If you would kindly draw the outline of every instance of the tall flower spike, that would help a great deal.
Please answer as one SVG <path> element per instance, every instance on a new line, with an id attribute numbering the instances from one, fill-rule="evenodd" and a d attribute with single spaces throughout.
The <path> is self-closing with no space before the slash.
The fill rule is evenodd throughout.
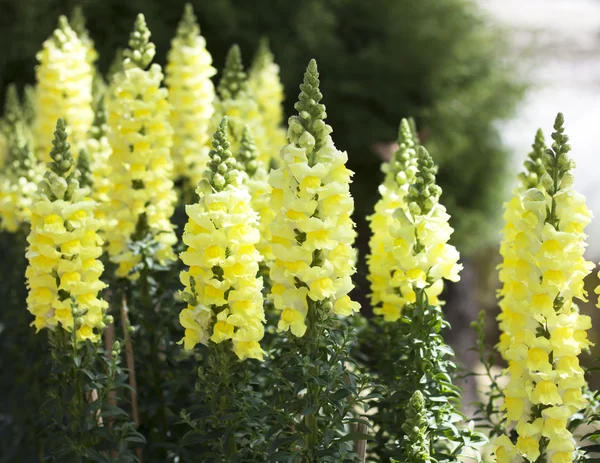
<path id="1" fill-rule="evenodd" d="M 544 172 L 544 167 L 542 159 L 546 149 L 543 131 L 539 128 L 536 133 L 534 142 L 532 145 L 532 149 L 524 163 L 525 171 L 519 174 L 519 179 L 522 186 L 525 190 L 529 188 L 536 188 Z"/>
<path id="2" fill-rule="evenodd" d="M 85 148 L 89 154 L 91 174 L 91 198 L 97 202 L 98 206 L 95 215 L 100 224 L 100 232 L 103 237 L 107 226 L 107 221 L 110 210 L 110 201 L 109 192 L 112 186 L 111 177 L 111 170 L 109 161 L 112 151 L 108 138 L 109 127 L 107 126 L 104 98 L 98 104 L 95 113 L 94 124 L 90 130 L 89 137 L 86 143 Z"/>
<path id="3" fill-rule="evenodd" d="M 260 241 L 256 246 L 263 257 L 261 264 L 261 272 L 268 274 L 268 264 L 273 260 L 273 256 L 271 248 L 271 238 L 270 225 L 275 215 L 269 203 L 271 188 L 268 182 L 268 174 L 264 164 L 258 161 L 259 154 L 250 129 L 246 127 L 242 135 L 241 145 L 237 157 L 238 164 L 241 171 L 245 172 L 244 181 L 252 198 L 252 207 L 259 215 L 259 221 Z"/>
<path id="4" fill-rule="evenodd" d="M 16 84 L 12 83 L 7 86 L 6 91 L 3 116 L 0 120 L 0 166 L 3 166 L 9 159 L 11 151 L 14 146 L 14 138 L 17 130 L 16 126 L 24 121 L 24 116 L 17 89 Z"/>
<path id="5" fill-rule="evenodd" d="M 375 206 L 375 213 L 369 218 L 372 235 L 369 242 L 370 252 L 367 258 L 371 291 L 371 300 L 376 314 L 383 315 L 385 321 L 393 322 L 400 318 L 403 307 L 408 303 L 414 302 L 415 298 L 414 291 L 407 289 L 404 294 L 398 291 L 398 282 L 392 283 L 392 276 L 400 271 L 394 255 L 395 240 L 390 231 L 396 227 L 395 211 L 400 208 L 407 210 L 406 197 L 409 191 L 409 187 L 416 182 L 417 164 L 417 152 L 418 144 L 408 119 L 402 119 L 399 129 L 398 138 L 398 148 L 389 163 L 383 164 L 382 169 L 385 173 L 385 180 L 379 188 L 380 198 Z M 435 305 L 439 303 L 437 297 L 444 286 L 440 282 L 434 286 L 426 289 L 430 302 Z"/>
<path id="6" fill-rule="evenodd" d="M 238 45 L 234 44 L 230 49 L 227 55 L 222 77 L 219 82 L 218 89 L 220 97 L 224 100 L 236 98 L 240 92 L 245 92 L 247 88 L 247 78 L 242 61 L 241 52 Z"/>
<path id="7" fill-rule="evenodd" d="M 166 83 L 169 89 L 169 102 L 172 108 L 170 120 L 174 131 L 173 145 L 172 149 L 175 177 L 187 179 L 188 185 L 196 186 L 201 179 L 208 160 L 209 142 L 209 126 L 214 110 L 215 89 L 211 79 L 216 72 L 212 64 L 212 58 L 206 47 L 206 41 L 201 35 L 192 6 L 187 4 L 177 30 L 177 34 L 171 43 L 166 70 Z"/>
<path id="8" fill-rule="evenodd" d="M 140 275 L 133 269 L 142 259 L 129 248 L 139 235 L 151 237 L 156 245 L 155 258 L 163 264 L 176 259 L 171 247 L 176 243 L 176 237 L 170 219 L 173 213 L 176 199 L 172 179 L 172 162 L 170 152 L 172 144 L 172 129 L 169 123 L 170 109 L 167 101 L 168 91 L 161 87 L 163 76 L 160 65 L 154 63 L 146 70 L 154 53 L 154 46 L 147 41 L 150 34 L 141 14 L 136 20 L 134 31 L 131 35 L 130 49 L 126 50 L 123 69 L 113 77 L 108 107 L 109 141 L 113 151 L 107 161 L 110 172 L 109 205 L 106 214 L 110 219 L 106 225 L 106 237 L 109 243 L 108 249 L 111 260 L 119 265 L 117 276 L 135 279 Z"/>
<path id="9" fill-rule="evenodd" d="M 522 232 L 524 227 L 523 216 L 526 212 L 524 201 L 527 190 L 531 188 L 537 188 L 544 173 L 543 158 L 546 148 L 542 130 L 538 128 L 531 151 L 524 163 L 524 171 L 519 174 L 518 178 L 519 182 L 513 192 L 513 197 L 504 206 L 504 214 L 505 226 L 502 232 L 503 237 L 500 246 L 500 251 L 503 261 L 498 267 L 499 271 L 499 279 L 503 286 L 499 293 L 500 298 L 499 305 L 502 313 L 498 316 L 500 332 L 500 341 L 497 347 L 502 356 L 508 347 L 511 337 L 522 328 L 522 319 L 518 308 L 521 304 L 524 286 L 522 275 L 514 272 L 520 262 L 519 255 L 520 251 L 516 243 L 517 236 Z"/>
<path id="10" fill-rule="evenodd" d="M 31 208 L 37 193 L 37 185 L 42 179 L 44 166 L 38 162 L 27 138 L 22 128 L 22 124 L 18 124 L 12 128 L 14 132 L 11 136 L 12 141 L 5 168 L 0 179 L 0 229 L 13 233 L 18 231 L 24 223 L 29 223 L 31 218 Z"/>
<path id="11" fill-rule="evenodd" d="M 56 121 L 60 117 L 64 118 L 67 125 L 67 130 L 72 144 L 78 150 L 85 141 L 93 120 L 92 99 L 92 89 L 93 71 L 87 57 L 88 50 L 69 25 L 67 18 L 62 15 L 59 19 L 59 26 L 54 32 L 51 38 L 45 41 L 42 49 L 37 56 L 39 63 L 36 69 L 37 84 L 36 93 L 36 116 L 34 124 L 34 131 L 36 142 L 36 149 L 41 160 L 48 161 L 48 153 L 51 148 L 52 136 Z"/>
<path id="12" fill-rule="evenodd" d="M 351 219 L 354 205 L 349 189 L 352 173 L 346 166 L 347 154 L 336 149 L 330 135 L 332 129 L 324 123 L 325 107 L 319 103 L 321 97 L 316 62 L 312 59 L 307 68 L 296 108 L 300 114 L 289 119 L 288 144 L 281 151 L 281 167 L 270 171 L 269 183 L 272 187 L 270 201 L 275 217 L 271 225 L 273 254 L 275 259 L 270 268 L 270 276 L 273 283 L 271 294 L 276 309 L 282 311 L 278 329 L 284 331 L 290 330 L 294 336 L 303 336 L 307 328 L 306 319 L 322 313 L 329 315 L 332 311 L 339 315 L 350 315 L 360 307 L 347 296 L 353 286 L 351 276 L 355 271 L 355 252 L 352 247 L 355 237 L 354 224 Z"/>
<path id="13" fill-rule="evenodd" d="M 263 122 L 259 107 L 249 87 L 240 52 L 238 45 L 233 45 L 229 50 L 226 61 L 218 87 L 218 97 L 215 101 L 215 112 L 211 123 L 212 127 L 217 127 L 222 117 L 227 116 L 229 120 L 228 129 L 228 138 L 231 144 L 233 153 L 237 153 L 239 149 L 243 132 L 246 125 L 251 129 L 257 145 L 259 154 L 268 152 L 268 141 L 265 136 Z"/>
<path id="14" fill-rule="evenodd" d="M 75 32 L 87 50 L 87 58 L 88 62 L 92 67 L 99 57 L 94 45 L 94 42 L 91 38 L 88 30 L 86 26 L 86 19 L 81 5 L 76 5 L 73 9 L 71 14 L 70 21 L 72 28 Z"/>
<path id="15" fill-rule="evenodd" d="M 261 257 L 255 247 L 260 238 L 258 230 L 258 216 L 251 206 L 251 198 L 246 188 L 241 185 L 241 179 L 227 139 L 227 118 L 223 118 L 213 138 L 213 148 L 204 179 L 198 187 L 199 200 L 196 204 L 186 206 L 188 221 L 184 229 L 183 241 L 188 247 L 179 257 L 189 269 L 181 273 L 181 281 L 184 285 L 183 297 L 188 305 L 180 314 L 180 321 L 185 330 L 185 335 L 182 341 L 186 349 L 191 349 L 197 344 L 219 343 L 231 340 L 233 350 L 240 359 L 253 358 L 262 360 L 263 354 L 260 343 L 264 333 L 264 319 L 262 288 L 262 278 L 256 278 Z"/>
<path id="16" fill-rule="evenodd" d="M 261 159 L 267 166 L 273 161 L 277 162 L 279 150 L 286 144 L 286 135 L 283 126 L 283 104 L 284 97 L 283 86 L 280 80 L 279 71 L 279 66 L 275 63 L 273 54 L 270 49 L 268 39 L 265 37 L 260 40 L 258 49 L 250 70 L 248 82 L 258 104 L 262 116 L 266 140 L 269 141 L 268 152 L 261 153 Z"/>
<path id="17" fill-rule="evenodd" d="M 294 107 L 298 112 L 299 116 L 294 116 L 299 123 L 304 132 L 312 137 L 312 146 L 308 145 L 309 166 L 312 167 L 316 161 L 316 153 L 321 149 L 332 130 L 324 121 L 327 116 L 325 106 L 319 103 L 322 98 L 322 94 L 319 89 L 320 84 L 316 61 L 312 59 L 309 64 L 305 73 L 303 82 L 300 87 L 299 101 L 295 103 Z M 291 138 L 288 131 L 288 138 Z"/>
<path id="18" fill-rule="evenodd" d="M 155 45 L 150 40 L 151 33 L 147 26 L 144 15 L 140 13 L 136 18 L 134 25 L 134 28 L 129 38 L 128 48 L 124 50 L 123 55 L 125 59 L 124 64 L 125 67 L 137 66 L 144 71 L 151 63 L 155 55 Z"/>
<path id="19" fill-rule="evenodd" d="M 64 120 L 58 119 L 50 159 L 38 197 L 32 208 L 31 231 L 28 237 L 29 247 L 26 254 L 29 261 L 26 275 L 29 292 L 27 300 L 28 309 L 35 317 L 33 324 L 37 329 L 60 327 L 70 332 L 75 330 L 77 341 L 88 339 L 97 343 L 108 320 L 105 315 L 107 303 L 98 297 L 98 292 L 106 286 L 99 278 L 103 271 L 103 266 L 99 259 L 102 253 L 101 240 L 97 234 L 98 223 L 94 218 L 95 202 L 86 198 L 88 191 L 80 187 L 73 174 L 74 164 L 69 145 Z"/>
<path id="20" fill-rule="evenodd" d="M 84 147 L 80 152 L 79 156 L 77 160 L 77 164 L 78 180 L 81 187 L 91 189 L 93 185 L 93 179 L 91 170 L 90 159 L 88 151 Z"/>
<path id="21" fill-rule="evenodd" d="M 504 356 L 507 360 L 509 380 L 504 390 L 507 423 L 516 422 L 516 446 L 508 438 L 496 442 L 496 459 L 501 462 L 523 458 L 533 462 L 542 457 L 545 461 L 568 462 L 573 460 L 575 447 L 574 439 L 569 429 L 571 417 L 586 405 L 581 389 L 586 386 L 583 369 L 579 365 L 579 353 L 590 346 L 586 332 L 591 326 L 591 318 L 580 314 L 574 299 L 587 300 L 583 282 L 594 266 L 582 257 L 586 246 L 584 230 L 589 223 L 592 215 L 585 205 L 585 198 L 573 188 L 572 162 L 567 155 L 570 149 L 564 131 L 562 114 L 558 114 L 554 125 L 553 144 L 542 157 L 544 172 L 538 185 L 522 194 L 523 207 L 520 220 L 515 221 L 514 240 L 506 244 L 512 248 L 513 260 L 508 266 L 506 258 L 502 270 L 506 278 L 519 282 L 514 291 L 513 303 L 503 309 L 504 323 L 513 322 L 513 329 L 506 331 Z M 507 308 L 512 312 L 508 319 Z"/>
<path id="22" fill-rule="evenodd" d="M 34 121 L 36 113 L 36 90 L 34 86 L 26 84 L 24 88 L 23 103 L 23 109 L 24 119 L 27 125 L 31 125 Z"/>
<path id="23" fill-rule="evenodd" d="M 448 242 L 453 231 L 448 222 L 450 217 L 445 208 L 439 201 L 441 190 L 435 183 L 435 173 L 437 169 L 426 149 L 420 145 L 417 151 L 417 171 L 405 199 L 406 205 L 395 210 L 390 230 L 393 245 L 391 250 L 395 263 L 389 270 L 390 285 L 399 299 L 389 301 L 387 306 L 383 306 L 380 313 L 389 321 L 398 320 L 403 304 L 416 302 L 418 291 L 425 291 L 430 305 L 440 305 L 437 297 L 443 289 L 443 280 L 458 281 L 462 265 L 458 264 L 459 256 L 458 251 Z M 398 304 L 394 309 L 393 304 Z"/>

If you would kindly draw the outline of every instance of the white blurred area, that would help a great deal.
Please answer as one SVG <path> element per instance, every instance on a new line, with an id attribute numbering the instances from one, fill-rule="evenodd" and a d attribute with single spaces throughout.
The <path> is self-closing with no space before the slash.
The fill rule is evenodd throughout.
<path id="1" fill-rule="evenodd" d="M 541 127 L 549 141 L 554 117 L 559 111 L 564 113 L 566 132 L 570 138 L 572 149 L 571 155 L 577 165 L 575 173 L 577 189 L 588 197 L 588 204 L 596 217 L 587 230 L 590 245 L 588 259 L 600 260 L 600 0 L 476 0 L 498 22 L 509 29 L 515 53 L 523 57 L 523 70 L 532 87 L 513 120 L 502 126 L 504 141 L 514 154 L 514 170 L 515 176 L 530 148 L 536 129 Z"/>

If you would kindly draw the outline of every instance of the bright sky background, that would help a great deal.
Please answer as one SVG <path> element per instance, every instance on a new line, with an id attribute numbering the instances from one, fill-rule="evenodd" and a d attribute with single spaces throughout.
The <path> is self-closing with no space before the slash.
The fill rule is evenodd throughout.
<path id="1" fill-rule="evenodd" d="M 514 168 L 516 173 L 529 150 L 536 130 L 541 126 L 548 140 L 556 112 L 564 112 L 566 132 L 570 137 L 572 149 L 571 155 L 577 165 L 575 173 L 577 189 L 588 197 L 588 204 L 596 218 L 588 228 L 590 246 L 588 258 L 600 260 L 600 0 L 477 0 L 498 21 L 512 30 L 515 53 L 525 51 L 530 57 L 530 62 L 523 62 L 525 74 L 533 84 L 533 88 L 521 106 L 515 119 L 502 127 L 505 143 L 512 148 L 514 155 Z"/>

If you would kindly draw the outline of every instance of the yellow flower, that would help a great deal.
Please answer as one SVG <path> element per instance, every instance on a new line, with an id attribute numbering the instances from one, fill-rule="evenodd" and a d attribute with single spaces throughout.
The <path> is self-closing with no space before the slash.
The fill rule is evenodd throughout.
<path id="1" fill-rule="evenodd" d="M 106 286 L 99 278 L 103 270 L 103 265 L 98 259 L 102 252 L 102 240 L 97 234 L 98 222 L 93 215 L 97 204 L 87 198 L 89 192 L 79 186 L 73 175 L 73 159 L 71 155 L 64 122 L 60 118 L 56 127 L 54 147 L 49 156 L 54 162 L 49 163 L 40 190 L 38 200 L 32 205 L 31 231 L 28 237 L 29 247 L 26 254 L 29 261 L 26 275 L 29 292 L 27 301 L 28 309 L 35 317 L 33 324 L 37 330 L 59 326 L 70 332 L 75 328 L 78 341 L 89 339 L 93 342 L 98 342 L 105 323 L 107 303 L 98 297 L 98 293 Z M 66 226 L 60 228 L 48 225 L 57 224 L 58 220 Z"/>
<path id="2" fill-rule="evenodd" d="M 173 128 L 173 145 L 172 149 L 175 178 L 188 178 L 190 184 L 196 186 L 201 179 L 208 160 L 209 142 L 209 124 L 214 111 L 213 106 L 215 91 L 211 78 L 217 72 L 212 65 L 212 58 L 206 47 L 206 42 L 200 32 L 192 6 L 187 4 L 183 17 L 179 24 L 176 37 L 172 40 L 165 70 L 171 108 L 170 122 Z"/>
<path id="3" fill-rule="evenodd" d="M 259 159 L 267 168 L 269 159 L 270 147 L 265 131 L 261 111 L 249 85 L 242 61 L 240 49 L 237 45 L 233 45 L 228 53 L 220 82 L 217 89 L 218 95 L 214 104 L 215 111 L 212 118 L 211 127 L 215 129 L 224 115 L 228 117 L 228 134 L 232 152 L 237 153 L 240 147 L 244 129 L 247 125 L 252 133 L 258 149 Z"/>
<path id="4" fill-rule="evenodd" d="M 58 27 L 50 38 L 44 42 L 43 49 L 36 55 L 39 63 L 36 69 L 37 88 L 35 93 L 36 99 L 36 112 L 34 124 L 34 131 L 36 142 L 36 149 L 40 160 L 49 161 L 48 154 L 51 148 L 52 136 L 57 119 L 61 117 L 65 119 L 70 140 L 77 152 L 86 138 L 93 121 L 92 98 L 92 89 L 93 71 L 87 56 L 88 50 L 69 25 L 66 17 L 60 16 Z"/>
<path id="5" fill-rule="evenodd" d="M 254 95 L 262 116 L 265 142 L 268 150 L 264 153 L 259 153 L 261 161 L 268 166 L 271 161 L 277 162 L 280 149 L 286 144 L 286 135 L 283 126 L 283 109 L 282 105 L 284 98 L 283 86 L 279 76 L 279 67 L 274 61 L 274 57 L 269 47 L 268 41 L 264 37 L 261 41 L 249 73 L 248 84 Z"/>
<path id="6" fill-rule="evenodd" d="M 85 147 L 89 155 L 92 183 L 90 197 L 98 203 L 98 207 L 95 215 L 100 224 L 100 232 L 103 237 L 106 230 L 110 212 L 110 197 L 109 193 L 112 187 L 111 172 L 109 161 L 112 151 L 108 137 L 109 128 L 106 122 L 106 114 L 104 100 L 100 100 L 96 109 L 94 122 L 90 130 L 89 136 L 85 143 Z"/>
<path id="7" fill-rule="evenodd" d="M 347 154 L 336 149 L 330 136 L 331 128 L 324 123 L 325 109 L 319 102 L 322 96 L 318 89 L 319 82 L 316 64 L 313 59 L 308 66 L 301 89 L 300 102 L 296 105 L 301 115 L 308 114 L 308 119 L 296 115 L 289 120 L 288 138 L 290 143 L 280 151 L 280 168 L 271 170 L 269 180 L 271 187 L 271 206 L 275 215 L 270 227 L 273 258 L 270 268 L 270 278 L 273 283 L 271 294 L 275 308 L 281 311 L 281 318 L 277 328 L 281 331 L 291 330 L 294 336 L 303 336 L 307 330 L 306 319 L 309 311 L 323 310 L 328 314 L 350 315 L 359 308 L 358 304 L 351 302 L 347 295 L 353 287 L 351 276 L 355 271 L 354 265 L 355 255 L 352 247 L 355 237 L 354 224 L 350 217 L 353 210 L 353 202 L 349 190 L 351 172 L 346 168 Z M 336 195 L 337 209 L 325 211 L 327 200 Z"/>
<path id="8" fill-rule="evenodd" d="M 571 416 L 586 405 L 581 392 L 586 383 L 577 357 L 589 344 L 586 332 L 591 326 L 590 318 L 579 314 L 575 299 L 585 300 L 583 281 L 594 265 L 584 260 L 585 238 L 584 230 L 592 216 L 586 207 L 585 198 L 574 190 L 570 170 L 573 163 L 566 157 L 569 149 L 563 127 L 562 114 L 555 121 L 552 149 L 545 152 L 540 131 L 537 136 L 534 150 L 526 164 L 528 173 L 521 176 L 522 184 L 515 191 L 515 196 L 507 205 L 505 213 L 506 224 L 501 250 L 504 260 L 500 268 L 500 278 L 502 282 L 500 326 L 503 332 L 499 350 L 508 363 L 509 380 L 504 392 L 507 405 L 517 397 L 524 403 L 506 408 L 508 422 L 520 420 L 516 429 L 521 445 L 517 444 L 518 453 L 531 460 L 538 458 L 540 449 L 547 453 L 547 459 L 554 462 L 571 461 L 574 448 L 568 427 Z M 543 419 L 541 434 L 530 435 L 521 423 L 522 416 L 528 426 Z M 549 439 L 547 447 L 537 445 L 542 436 Z"/>
<path id="9" fill-rule="evenodd" d="M 496 461 L 499 463 L 512 463 L 513 460 L 517 453 L 516 448 L 510 440 L 506 435 L 502 435 L 495 440 L 495 449 Z"/>
<path id="10" fill-rule="evenodd" d="M 244 178 L 244 182 L 252 198 L 252 207 L 259 215 L 259 230 L 261 239 L 257 246 L 257 248 L 263 257 L 262 266 L 266 268 L 274 258 L 271 247 L 272 241 L 270 226 L 275 216 L 274 210 L 269 203 L 270 194 L 272 189 L 268 182 L 268 174 L 264 164 L 258 161 L 258 152 L 250 129 L 246 127 L 243 132 L 240 147 L 236 157 L 240 168 L 245 173 Z"/>
<path id="11" fill-rule="evenodd" d="M 258 214 L 252 209 L 250 193 L 242 184 L 242 176 L 236 168 L 236 161 L 231 155 L 227 138 L 227 117 L 223 119 L 215 135 L 204 180 L 196 190 L 200 198 L 197 204 L 186 206 L 188 221 L 184 230 L 183 241 L 188 247 L 180 256 L 182 262 L 190 268 L 182 272 L 180 278 L 185 287 L 183 296 L 188 305 L 180 314 L 180 321 L 185 330 L 185 335 L 182 341 L 186 349 L 192 349 L 197 344 L 219 343 L 231 340 L 233 350 L 240 359 L 253 358 L 262 360 L 263 352 L 259 344 L 264 334 L 264 319 L 262 288 L 262 278 L 257 277 L 261 256 L 255 247 L 259 241 L 258 224 Z"/>
<path id="12" fill-rule="evenodd" d="M 38 162 L 29 143 L 23 135 L 19 124 L 14 129 L 12 145 L 8 154 L 7 164 L 0 179 L 0 229 L 13 233 L 18 231 L 22 225 L 31 222 L 31 210 L 37 196 L 38 184 L 42 180 L 44 165 Z"/>
<path id="13" fill-rule="evenodd" d="M 153 64 L 146 70 L 154 55 L 154 47 L 149 41 L 149 33 L 142 15 L 138 15 L 130 41 L 131 51 L 127 49 L 122 71 L 115 75 L 111 87 L 111 97 L 108 104 L 108 124 L 110 128 L 110 141 L 113 151 L 109 158 L 110 182 L 106 212 L 108 218 L 105 231 L 110 259 L 119 265 L 116 276 L 136 279 L 139 273 L 132 270 L 141 260 L 141 256 L 133 254 L 129 247 L 135 239 L 136 228 L 150 235 L 157 245 L 156 258 L 161 264 L 176 259 L 171 247 L 177 242 L 170 219 L 174 211 L 175 197 L 172 179 L 172 164 L 170 153 L 172 142 L 172 131 L 169 121 L 168 91 L 160 86 L 163 76 L 159 65 Z"/>

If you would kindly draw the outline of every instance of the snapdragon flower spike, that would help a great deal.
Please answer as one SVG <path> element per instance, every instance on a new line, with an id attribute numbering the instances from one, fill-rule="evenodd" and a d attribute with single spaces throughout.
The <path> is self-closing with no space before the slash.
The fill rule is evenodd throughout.
<path id="1" fill-rule="evenodd" d="M 268 39 L 262 38 L 250 69 L 248 82 L 261 112 L 266 141 L 268 142 L 268 151 L 261 154 L 261 160 L 268 166 L 271 160 L 277 162 L 279 150 L 287 143 L 285 130 L 283 126 L 283 105 L 284 95 L 283 86 L 280 80 L 280 67 L 275 63 L 273 54 L 270 49 Z"/>
<path id="2" fill-rule="evenodd" d="M 96 218 L 100 223 L 100 233 L 103 238 L 107 225 L 107 221 L 110 211 L 110 199 L 109 192 L 112 188 L 111 173 L 111 169 L 109 161 L 112 151 L 108 138 L 109 128 L 106 119 L 107 116 L 105 107 L 104 98 L 102 98 L 95 111 L 95 117 L 93 125 L 90 130 L 88 139 L 85 144 L 85 148 L 89 155 L 91 175 L 91 187 L 90 197 L 98 203 L 98 207 L 95 214 Z"/>
<path id="3" fill-rule="evenodd" d="M 500 332 L 500 341 L 497 347 L 502 356 L 510 344 L 511 336 L 522 328 L 523 318 L 520 314 L 519 308 L 522 304 L 525 291 L 523 280 L 523 272 L 517 270 L 523 264 L 519 257 L 520 250 L 517 244 L 517 237 L 522 238 L 524 229 L 528 227 L 527 217 L 524 202 L 526 192 L 531 188 L 537 188 L 544 172 L 543 157 L 546 150 L 543 132 L 539 129 L 536 134 L 532 149 L 524 163 L 525 171 L 519 174 L 518 184 L 513 192 L 513 197 L 504 206 L 504 214 L 505 226 L 502 232 L 503 237 L 500 246 L 500 251 L 503 261 L 498 267 L 499 271 L 499 279 L 502 284 L 502 288 L 499 293 L 501 314 L 498 316 Z M 529 229 L 534 230 L 530 225 Z"/>
<path id="4" fill-rule="evenodd" d="M 108 160 L 110 172 L 109 204 L 106 215 L 111 219 L 107 222 L 105 235 L 109 243 L 108 248 L 110 259 L 119 265 L 117 276 L 136 280 L 140 273 L 132 270 L 141 260 L 141 256 L 133 253 L 130 247 L 140 219 L 145 221 L 143 233 L 149 233 L 157 244 L 156 258 L 162 265 L 175 259 L 172 247 L 176 242 L 176 237 L 170 219 L 174 211 L 176 196 L 173 188 L 171 151 L 172 141 L 172 129 L 169 122 L 168 90 L 161 87 L 163 75 L 159 64 L 150 64 L 154 55 L 154 45 L 149 42 L 150 33 L 146 25 L 143 15 L 138 15 L 129 43 L 130 48 L 124 51 L 123 69 L 113 77 L 108 108 L 109 141 L 113 151 Z"/>
<path id="5" fill-rule="evenodd" d="M 346 153 L 336 149 L 330 135 L 332 129 L 324 121 L 326 114 L 320 89 L 316 62 L 312 59 L 307 68 L 298 101 L 295 106 L 299 114 L 289 119 L 288 144 L 280 151 L 280 168 L 271 170 L 269 180 L 272 187 L 270 201 L 275 217 L 271 224 L 273 261 L 270 268 L 270 277 L 272 281 L 271 295 L 275 308 L 281 311 L 281 318 L 277 328 L 281 331 L 291 330 L 294 336 L 303 336 L 307 330 L 306 320 L 309 310 L 332 311 L 339 315 L 351 315 L 359 309 L 359 304 L 351 300 L 348 294 L 353 287 L 351 276 L 355 271 L 355 251 L 352 247 L 356 235 L 351 217 L 354 205 L 349 189 L 352 173 L 345 165 L 348 158 Z"/>
<path id="6" fill-rule="evenodd" d="M 31 131 L 30 122 L 27 118 L 25 105 L 21 103 L 16 85 L 12 83 L 7 86 L 6 90 L 3 115 L 0 119 L 0 167 L 6 166 L 10 169 L 10 164 L 15 152 L 22 144 L 24 140 L 31 146 L 33 146 L 33 137 Z M 18 140 L 16 139 L 17 135 L 22 137 Z"/>
<path id="7" fill-rule="evenodd" d="M 102 239 L 97 235 L 98 223 L 94 217 L 96 203 L 88 198 L 88 190 L 79 186 L 69 145 L 64 120 L 58 119 L 52 149 L 44 178 L 40 185 L 39 195 L 32 207 L 31 230 L 27 240 L 29 244 L 26 256 L 29 261 L 26 275 L 29 292 L 27 300 L 28 309 L 35 317 L 33 324 L 38 331 L 44 328 L 54 329 L 58 327 L 70 332 L 76 331 L 76 341 L 89 340 L 99 342 L 102 331 L 110 320 L 106 315 L 107 303 L 97 295 L 106 285 L 99 279 L 104 269 L 99 259 L 102 253 Z"/>
<path id="8" fill-rule="evenodd" d="M 579 365 L 579 354 L 590 345 L 586 332 L 591 326 L 591 318 L 580 314 L 575 299 L 586 301 L 584 279 L 594 266 L 582 257 L 586 246 L 584 229 L 590 222 L 592 214 L 586 207 L 585 197 L 573 189 L 572 162 L 567 155 L 570 149 L 563 127 L 563 117 L 560 113 L 555 120 L 552 146 L 542 156 L 544 171 L 537 186 L 526 191 L 523 197 L 521 219 L 515 222 L 513 250 L 516 261 L 513 266 L 504 265 L 503 272 L 514 280 L 520 279 L 522 286 L 510 309 L 519 320 L 519 326 L 514 325 L 507 341 L 504 355 L 508 362 L 508 383 L 504 389 L 506 418 L 508 423 L 516 422 L 517 441 L 515 445 L 506 437 L 496 443 L 496 458 L 499 463 L 515 462 L 524 459 L 535 462 L 540 456 L 551 463 L 566 463 L 574 460 L 575 443 L 568 426 L 572 416 L 586 405 L 581 389 L 586 385 L 583 369 Z"/>
<path id="9" fill-rule="evenodd" d="M 36 114 L 34 124 L 34 133 L 36 141 L 36 148 L 40 160 L 47 162 L 56 121 L 59 117 L 64 118 L 71 143 L 77 150 L 81 147 L 93 122 L 92 93 L 93 70 L 88 60 L 88 50 L 70 26 L 65 16 L 60 16 L 59 25 L 50 38 L 44 42 L 43 49 L 36 55 L 39 63 L 36 69 L 37 86 L 36 91 Z"/>
<path id="10" fill-rule="evenodd" d="M 243 174 L 243 181 L 248 189 L 252 199 L 252 207 L 259 215 L 259 222 L 260 240 L 256 246 L 263 258 L 261 265 L 265 266 L 273 260 L 273 256 L 271 248 L 271 236 L 270 225 L 274 218 L 275 214 L 269 203 L 271 188 L 268 182 L 268 173 L 263 163 L 258 160 L 258 152 L 250 129 L 246 127 L 243 132 L 239 151 L 236 157 L 238 162 L 239 169 Z"/>
<path id="11" fill-rule="evenodd" d="M 258 227 L 258 214 L 252 209 L 250 193 L 242 184 L 242 179 L 227 139 L 227 118 L 223 118 L 215 134 L 204 180 L 199 185 L 197 191 L 200 199 L 197 204 L 185 206 L 188 219 L 182 240 L 188 247 L 179 257 L 188 268 L 179 275 L 185 288 L 182 295 L 188 306 L 180 313 L 180 323 L 185 329 L 185 335 L 182 341 L 186 350 L 193 349 L 196 344 L 220 343 L 231 340 L 233 350 L 240 360 L 251 358 L 262 360 L 264 355 L 259 343 L 264 334 L 264 316 L 262 290 L 263 285 L 262 278 L 257 277 L 261 257 L 256 248 L 260 238 Z"/>
<path id="12" fill-rule="evenodd" d="M 262 116 L 259 107 L 249 86 L 248 77 L 244 69 L 240 50 L 238 45 L 233 45 L 228 52 L 224 68 L 217 89 L 218 97 L 214 102 L 215 111 L 212 122 L 212 127 L 217 127 L 222 117 L 227 116 L 229 121 L 228 126 L 228 137 L 232 150 L 235 154 L 239 149 L 244 128 L 248 126 L 251 130 L 257 144 L 260 160 L 264 161 L 268 156 L 269 148 L 264 129 Z"/>
<path id="13" fill-rule="evenodd" d="M 70 22 L 72 28 L 75 32 L 87 51 L 86 55 L 88 63 L 92 66 L 93 73 L 95 70 L 94 65 L 98 58 L 98 54 L 95 48 L 94 42 L 92 39 L 86 26 L 86 19 L 81 5 L 76 5 L 71 13 Z"/>
<path id="14" fill-rule="evenodd" d="M 385 163 L 381 168 L 385 173 L 385 180 L 379 187 L 380 198 L 375 205 L 375 212 L 372 216 L 368 217 L 372 234 L 369 242 L 370 252 L 367 258 L 371 291 L 371 301 L 376 314 L 383 315 L 385 320 L 392 322 L 398 320 L 402 309 L 407 302 L 414 302 L 414 293 L 408 294 L 409 299 L 398 293 L 396 287 L 391 284 L 392 277 L 397 268 L 393 253 L 394 245 L 394 239 L 390 233 L 396 220 L 394 216 L 395 210 L 401 207 L 406 207 L 405 197 L 408 192 L 409 185 L 415 181 L 415 175 L 417 171 L 417 158 L 416 151 L 418 143 L 413 134 L 407 119 L 402 119 L 399 130 L 398 139 L 398 148 L 389 163 Z M 430 302 L 436 303 L 435 295 L 430 290 Z"/>
<path id="15" fill-rule="evenodd" d="M 211 78 L 217 71 L 212 65 L 212 58 L 206 47 L 206 42 L 200 31 L 191 5 L 187 4 L 181 21 L 178 27 L 176 37 L 172 40 L 166 68 L 166 83 L 169 89 L 169 102 L 171 106 L 171 123 L 174 133 L 172 150 L 175 178 L 189 178 L 191 185 L 196 185 L 202 178 L 208 159 L 210 137 L 208 130 L 214 111 L 213 104 L 215 97 L 215 90 Z"/>
<path id="16" fill-rule="evenodd" d="M 439 203 L 441 188 L 437 185 L 435 176 L 437 168 L 427 150 L 420 145 L 417 150 L 416 172 L 413 181 L 408 188 L 404 201 L 405 205 L 395 209 L 389 231 L 392 245 L 391 252 L 394 262 L 388 275 L 393 293 L 399 297 L 377 311 L 388 321 L 396 320 L 400 317 L 403 306 L 416 302 L 418 292 L 424 292 L 427 296 L 429 304 L 440 304 L 437 298 L 443 287 L 443 280 L 458 281 L 462 265 L 458 263 L 459 254 L 455 247 L 448 243 L 453 230 L 448 223 L 450 218 L 443 205 Z"/>
<path id="17" fill-rule="evenodd" d="M 31 218 L 31 209 L 36 197 L 39 183 L 43 177 L 44 165 L 39 163 L 24 132 L 23 123 L 17 122 L 13 127 L 12 141 L 6 165 L 0 180 L 0 229 L 8 232 L 15 233 L 25 224 L 29 223 Z"/>

